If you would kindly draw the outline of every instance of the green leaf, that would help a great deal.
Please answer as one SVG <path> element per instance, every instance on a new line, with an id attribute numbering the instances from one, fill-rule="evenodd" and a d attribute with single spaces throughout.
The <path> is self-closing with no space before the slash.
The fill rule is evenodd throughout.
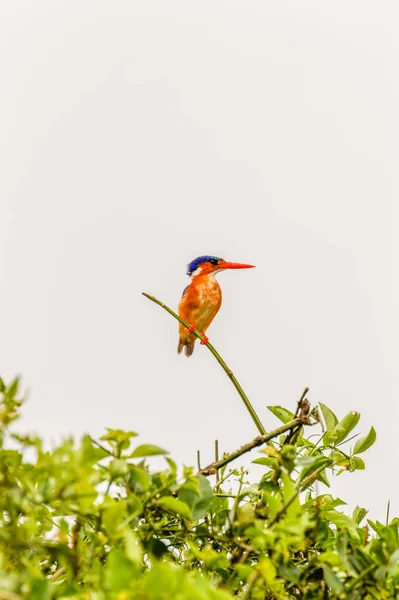
<path id="1" fill-rule="evenodd" d="M 104 458 L 109 456 L 109 454 L 106 450 L 94 445 L 89 435 L 84 435 L 81 442 L 80 456 L 80 460 L 83 465 L 89 466 L 98 462 Z"/>
<path id="2" fill-rule="evenodd" d="M 308 467 L 303 468 L 300 474 L 299 480 L 302 481 L 316 471 L 322 467 L 326 467 L 331 466 L 333 462 L 330 457 L 320 456 L 315 456 L 313 460 Z"/>
<path id="3" fill-rule="evenodd" d="M 265 502 L 268 507 L 271 517 L 275 517 L 277 513 L 281 510 L 283 505 L 281 501 L 278 497 L 278 496 L 273 494 L 266 491 L 263 492 L 264 500 Z"/>
<path id="4" fill-rule="evenodd" d="M 32 582 L 31 588 L 30 599 L 33 600 L 50 600 L 54 596 L 51 592 L 51 585 L 49 581 L 45 579 L 34 578 Z M 13 593 L 10 597 L 11 598 L 15 597 Z"/>
<path id="5" fill-rule="evenodd" d="M 324 551 L 318 555 L 318 561 L 323 563 L 327 563 L 331 566 L 341 566 L 341 559 L 339 555 L 334 551 Z"/>
<path id="6" fill-rule="evenodd" d="M 353 454 L 357 454 L 361 453 L 365 451 L 373 445 L 376 440 L 376 432 L 373 426 L 370 430 L 369 432 L 365 437 L 361 438 L 357 441 L 353 450 Z"/>
<path id="7" fill-rule="evenodd" d="M 325 486 L 329 488 L 330 486 L 330 484 L 327 477 L 325 469 L 318 473 L 317 480 L 324 484 Z"/>
<path id="8" fill-rule="evenodd" d="M 249 577 L 255 573 L 256 573 L 255 569 L 251 566 L 247 564 L 234 564 L 232 566 L 236 572 L 237 572 L 240 579 L 246 582 L 248 581 Z"/>
<path id="9" fill-rule="evenodd" d="M 142 559 L 142 551 L 139 540 L 132 530 L 127 527 L 123 527 L 123 536 L 126 555 L 133 563 L 141 563 Z"/>
<path id="10" fill-rule="evenodd" d="M 214 496 L 211 502 L 210 511 L 212 515 L 212 520 L 214 524 L 220 525 L 224 525 L 227 519 L 229 512 L 229 506 L 227 497 Z"/>
<path id="11" fill-rule="evenodd" d="M 317 460 L 319 460 L 322 456 L 324 459 L 324 456 L 320 454 L 312 454 L 314 455 L 306 456 L 299 456 L 297 459 L 296 463 L 298 467 L 302 467 L 304 469 L 313 466 Z"/>
<path id="12" fill-rule="evenodd" d="M 287 504 L 295 494 L 296 495 L 295 500 L 293 500 L 286 510 L 287 517 L 294 517 L 298 515 L 301 511 L 301 507 L 298 495 L 294 485 L 289 475 L 285 472 L 281 473 L 281 477 L 283 484 L 283 495 L 284 503 Z"/>
<path id="13" fill-rule="evenodd" d="M 129 469 L 128 463 L 125 460 L 121 459 L 114 459 L 116 460 L 112 460 L 109 466 L 109 471 L 112 479 L 116 479 L 118 477 L 122 477 L 126 475 L 128 473 Z"/>
<path id="14" fill-rule="evenodd" d="M 149 489 L 150 485 L 150 478 L 148 473 L 146 470 L 135 465 L 129 465 L 130 479 L 131 487 L 133 491 L 139 494 L 141 491 L 145 491 Z"/>
<path id="15" fill-rule="evenodd" d="M 178 494 L 178 498 L 188 505 L 191 511 L 192 516 L 195 520 L 203 518 L 207 513 L 211 504 L 213 496 L 213 490 L 207 478 L 201 475 L 196 477 L 198 484 L 198 490 L 189 489 L 182 487 Z"/>
<path id="16" fill-rule="evenodd" d="M 160 455 L 164 455 L 169 453 L 158 446 L 148 444 L 138 445 L 129 458 L 136 458 L 149 456 Z"/>
<path id="17" fill-rule="evenodd" d="M 368 512 L 369 511 L 365 509 L 358 506 L 356 506 L 353 512 L 352 519 L 358 524 L 362 523 L 361 522 L 367 514 Z"/>
<path id="18" fill-rule="evenodd" d="M 63 499 L 70 501 L 74 505 L 78 504 L 81 511 L 89 511 L 95 498 L 97 497 L 98 493 L 95 487 L 87 481 L 81 480 L 74 483 L 66 487 L 63 492 Z"/>
<path id="19" fill-rule="evenodd" d="M 108 556 L 105 571 L 105 578 L 107 585 L 114 591 L 120 591 L 129 588 L 134 579 L 134 575 L 135 571 L 133 562 L 126 557 L 117 547 L 111 550 Z"/>
<path id="20" fill-rule="evenodd" d="M 113 429 L 107 428 L 107 434 L 103 435 L 100 439 L 106 441 L 114 441 L 118 443 L 124 441 L 129 440 L 133 437 L 136 437 L 138 434 L 132 431 L 126 431 L 119 429 Z"/>
<path id="21" fill-rule="evenodd" d="M 18 392 L 20 382 L 20 378 L 16 377 L 11 383 L 8 387 L 6 394 L 7 394 L 9 400 L 14 399 Z"/>
<path id="22" fill-rule="evenodd" d="M 365 464 L 363 460 L 359 457 L 358 456 L 354 456 L 350 458 L 349 463 L 349 471 L 352 472 L 356 470 L 364 470 L 365 468 Z"/>
<path id="23" fill-rule="evenodd" d="M 270 558 L 264 557 L 259 563 L 258 567 L 267 585 L 272 585 L 276 577 L 277 572 L 275 567 L 273 563 Z"/>
<path id="24" fill-rule="evenodd" d="M 328 432 L 325 436 L 325 442 L 330 443 L 335 445 L 345 440 L 345 439 L 354 428 L 357 424 L 360 418 L 360 413 L 355 411 L 351 411 L 335 426 L 333 430 L 328 431 Z"/>
<path id="25" fill-rule="evenodd" d="M 259 489 L 262 490 L 272 493 L 277 493 L 279 490 L 279 486 L 275 483 L 263 477 L 259 484 Z"/>
<path id="26" fill-rule="evenodd" d="M 174 597 L 177 593 L 176 587 L 177 585 L 178 572 L 171 564 L 159 562 L 155 564 L 155 567 L 149 571 L 146 577 L 146 593 L 144 596 L 145 599 L 168 600 Z M 184 597 L 181 589 L 179 589 L 180 596 Z M 182 579 L 180 576 L 180 588 L 182 587 Z"/>
<path id="27" fill-rule="evenodd" d="M 279 569 L 279 575 L 286 581 L 294 583 L 298 583 L 303 573 L 303 569 L 293 564 L 288 565 L 280 564 Z"/>
<path id="28" fill-rule="evenodd" d="M 102 511 L 101 520 L 104 528 L 108 536 L 112 537 L 116 535 L 122 522 L 126 517 L 126 511 L 127 505 L 126 501 L 118 501 L 110 499 L 107 499 L 106 503 Z"/>
<path id="29" fill-rule="evenodd" d="M 323 511 L 323 516 L 325 517 L 339 529 L 347 529 L 355 532 L 357 527 L 357 523 L 353 519 L 346 515 L 334 509 L 330 509 Z"/>
<path id="30" fill-rule="evenodd" d="M 255 459 L 251 462 L 254 464 L 258 464 L 267 466 L 271 468 L 277 467 L 278 461 L 276 458 L 262 457 L 259 458 Z"/>
<path id="31" fill-rule="evenodd" d="M 181 486 L 179 491 L 186 491 L 191 492 L 197 496 L 201 495 L 199 486 L 199 482 L 196 478 L 191 475 L 190 474 L 190 479 L 185 481 Z"/>
<path id="32" fill-rule="evenodd" d="M 320 402 L 319 401 L 319 405 L 323 416 L 327 431 L 334 429 L 338 422 L 338 420 L 335 414 L 324 404 Z"/>
<path id="33" fill-rule="evenodd" d="M 133 515 L 134 516 L 138 515 L 142 512 L 143 506 L 142 502 L 140 500 L 137 496 L 132 494 L 129 498 L 128 503 L 128 507 L 129 519 L 131 519 Z"/>
<path id="34" fill-rule="evenodd" d="M 271 412 L 280 420 L 285 424 L 294 419 L 294 414 L 283 407 L 279 406 L 267 406 L 270 412 Z"/>
<path id="35" fill-rule="evenodd" d="M 147 550 L 157 558 L 161 558 L 163 555 L 168 553 L 168 548 L 165 543 L 155 537 L 152 537 L 148 543 L 147 548 Z"/>
<path id="36" fill-rule="evenodd" d="M 376 532 L 378 536 L 381 536 L 382 530 L 384 529 L 384 525 L 378 521 L 374 522 L 368 519 L 367 522 L 371 529 Z"/>
<path id="37" fill-rule="evenodd" d="M 177 466 L 176 464 L 170 457 L 166 456 L 165 455 L 165 460 L 169 466 L 173 474 L 176 475 L 177 470 Z"/>
<path id="38" fill-rule="evenodd" d="M 327 584 L 332 591 L 340 595 L 344 590 L 344 586 L 342 582 L 332 570 L 324 563 L 323 570 L 324 576 Z"/>
<path id="39" fill-rule="evenodd" d="M 190 520 L 192 520 L 192 515 L 189 506 L 184 502 L 171 496 L 164 496 L 158 500 L 158 504 L 163 508 L 169 512 L 177 514 Z"/>

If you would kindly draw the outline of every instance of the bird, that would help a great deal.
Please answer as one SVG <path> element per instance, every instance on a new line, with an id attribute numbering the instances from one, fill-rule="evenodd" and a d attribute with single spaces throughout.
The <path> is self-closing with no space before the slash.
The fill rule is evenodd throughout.
<path id="1" fill-rule="evenodd" d="M 191 278 L 191 282 L 184 290 L 178 308 L 178 315 L 191 326 L 187 328 L 179 322 L 179 338 L 177 350 L 179 354 L 184 350 L 187 358 L 193 354 L 196 336 L 191 333 L 196 329 L 201 332 L 205 339 L 200 342 L 204 346 L 210 341 L 205 333 L 219 310 L 222 302 L 222 294 L 220 286 L 215 277 L 220 272 L 227 269 L 239 269 L 254 268 L 254 265 L 228 262 L 221 258 L 208 255 L 204 255 L 196 258 L 187 265 L 187 275 Z"/>

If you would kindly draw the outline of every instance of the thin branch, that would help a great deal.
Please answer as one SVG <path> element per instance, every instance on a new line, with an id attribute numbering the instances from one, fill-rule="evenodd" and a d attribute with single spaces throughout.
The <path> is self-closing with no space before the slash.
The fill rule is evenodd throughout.
<path id="1" fill-rule="evenodd" d="M 251 592 L 254 585 L 256 581 L 259 577 L 260 576 L 260 572 L 259 571 L 255 571 L 249 576 L 248 580 L 247 585 L 244 589 L 241 595 L 239 596 L 240 600 L 246 600 L 250 598 Z"/>
<path id="2" fill-rule="evenodd" d="M 53 581 L 57 579 L 66 572 L 65 566 L 60 568 L 49 578 Z"/>
<path id="3" fill-rule="evenodd" d="M 297 404 L 296 412 L 295 413 L 294 418 L 298 418 L 308 416 L 310 411 L 310 402 L 306 399 L 306 395 L 310 389 L 306 386 Z M 296 443 L 300 433 L 302 426 L 299 426 L 296 430 L 292 430 L 285 440 L 284 444 L 287 445 Z"/>
<path id="4" fill-rule="evenodd" d="M 88 436 L 91 442 L 99 448 L 105 452 L 109 455 L 115 458 L 115 454 L 100 443 L 96 440 L 90 436 Z"/>
<path id="5" fill-rule="evenodd" d="M 242 388 L 235 377 L 233 373 L 213 346 L 209 342 L 205 345 L 214 356 L 230 379 L 244 403 L 246 408 L 254 422 L 260 434 L 265 436 L 266 431 L 253 407 Z M 170 314 L 184 326 L 189 329 L 190 324 L 185 321 L 167 306 L 154 297 L 144 292 L 142 294 L 150 300 L 160 306 Z M 206 338 L 197 329 L 193 329 L 192 334 L 202 341 Z"/>
<path id="6" fill-rule="evenodd" d="M 215 443 L 215 462 L 218 462 L 219 460 L 219 442 L 216 438 Z M 219 490 L 220 480 L 220 476 L 219 471 L 220 470 L 216 469 L 216 483 L 215 490 L 216 492 Z"/>
<path id="7" fill-rule="evenodd" d="M 206 467 L 198 471 L 198 473 L 206 476 L 214 474 L 220 469 L 242 455 L 259 446 L 260 446 L 274 438 L 300 425 L 306 424 L 310 425 L 314 424 L 307 418 L 297 418 L 266 434 L 261 436 L 257 436 L 254 440 L 242 446 L 235 451 L 225 456 L 221 459 L 213 462 Z"/>
<path id="8" fill-rule="evenodd" d="M 389 523 L 390 507 L 390 498 L 388 501 L 386 513 L 386 525 L 387 527 Z"/>
<path id="9" fill-rule="evenodd" d="M 305 398 L 306 394 L 308 393 L 309 389 L 308 387 L 305 387 L 304 391 L 303 391 L 301 396 L 299 400 L 298 399 L 297 407 L 295 415 L 295 418 L 299 416 L 301 408 L 302 408 L 302 403 Z"/>

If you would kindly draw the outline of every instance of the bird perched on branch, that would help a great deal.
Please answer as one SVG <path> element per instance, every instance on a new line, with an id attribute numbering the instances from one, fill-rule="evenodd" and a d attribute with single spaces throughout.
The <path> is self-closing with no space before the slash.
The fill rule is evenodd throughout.
<path id="1" fill-rule="evenodd" d="M 221 289 L 214 275 L 225 269 L 236 269 L 253 268 L 254 265 L 227 262 L 222 258 L 206 255 L 192 260 L 187 267 L 187 275 L 191 277 L 191 283 L 184 289 L 178 310 L 179 316 L 191 325 L 187 328 L 179 323 L 179 339 L 177 351 L 181 353 L 184 347 L 186 356 L 190 357 L 194 350 L 194 345 L 197 338 L 191 333 L 196 329 L 203 334 L 205 339 L 199 343 L 206 345 L 209 341 L 205 333 L 220 308 L 222 299 Z"/>

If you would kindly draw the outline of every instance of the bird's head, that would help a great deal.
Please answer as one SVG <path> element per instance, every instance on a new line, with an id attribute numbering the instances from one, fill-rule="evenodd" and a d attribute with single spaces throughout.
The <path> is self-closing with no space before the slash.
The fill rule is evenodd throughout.
<path id="1" fill-rule="evenodd" d="M 245 264 L 229 262 L 225 261 L 224 259 L 213 256 L 205 255 L 196 258 L 187 265 L 187 275 L 194 277 L 200 274 L 203 275 L 215 274 L 220 271 L 228 269 L 236 269 L 253 268 L 254 265 Z"/>

